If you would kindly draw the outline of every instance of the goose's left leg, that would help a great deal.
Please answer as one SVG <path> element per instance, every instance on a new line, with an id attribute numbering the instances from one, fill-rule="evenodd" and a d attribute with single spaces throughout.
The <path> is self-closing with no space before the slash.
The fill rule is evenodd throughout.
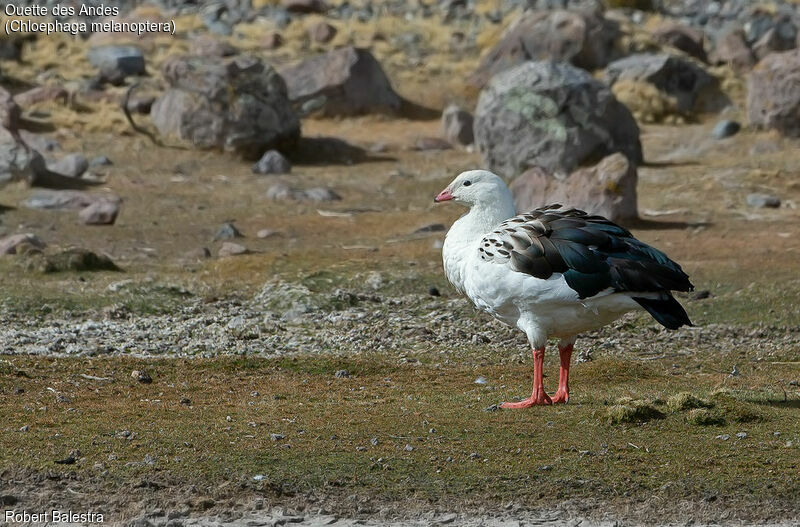
<path id="1" fill-rule="evenodd" d="M 569 384 L 568 386 L 570 362 L 575 340 L 575 336 L 567 339 L 562 339 L 558 346 L 560 358 L 559 383 L 557 391 L 552 398 L 552 403 L 567 403 L 569 399 Z"/>

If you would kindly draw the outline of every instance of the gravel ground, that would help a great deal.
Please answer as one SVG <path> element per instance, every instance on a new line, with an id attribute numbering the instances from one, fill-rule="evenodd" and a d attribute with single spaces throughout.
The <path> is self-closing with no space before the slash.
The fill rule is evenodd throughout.
<path id="1" fill-rule="evenodd" d="M 48 315 L 36 317 L 0 306 L 0 353 L 64 356 L 130 355 L 148 357 L 175 357 L 250 354 L 276 356 L 298 353 L 327 353 L 351 355 L 368 352 L 389 352 L 410 360 L 417 353 L 439 353 L 446 360 L 450 355 L 468 351 L 506 352 L 509 357 L 527 356 L 527 344 L 521 333 L 475 311 L 466 300 L 423 295 L 383 296 L 377 294 L 337 290 L 332 293 L 313 293 L 300 285 L 279 282 L 267 284 L 262 291 L 249 300 L 225 299 L 212 302 L 189 296 L 167 313 L 145 316 L 133 315 L 117 304 L 99 312 L 79 314 L 69 317 Z M 642 323 L 647 315 L 631 314 L 604 329 L 585 335 L 579 340 L 578 350 L 648 359 L 655 359 L 713 351 L 717 352 L 746 351 L 748 360 L 766 360 L 777 354 L 800 348 L 800 329 L 767 326 L 749 327 L 714 324 L 670 332 L 661 329 L 654 323 Z"/>

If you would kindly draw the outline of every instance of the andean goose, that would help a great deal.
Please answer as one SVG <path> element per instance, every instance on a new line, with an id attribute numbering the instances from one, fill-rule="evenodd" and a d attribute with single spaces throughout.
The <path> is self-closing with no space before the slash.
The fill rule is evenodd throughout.
<path id="1" fill-rule="evenodd" d="M 670 329 L 692 324 L 683 308 L 672 296 L 671 291 L 691 291 L 693 287 L 683 269 L 661 252 L 635 239 L 629 231 L 600 216 L 589 215 L 583 211 L 554 205 L 539 208 L 517 216 L 510 190 L 500 177 L 483 169 L 463 172 L 435 197 L 434 202 L 454 201 L 470 209 L 452 225 L 446 236 L 442 251 L 445 274 L 452 285 L 478 307 L 503 322 L 524 331 L 533 350 L 534 378 L 532 396 L 520 402 L 502 404 L 501 408 L 519 408 L 565 402 L 569 399 L 568 376 L 573 345 L 578 334 L 604 326 L 632 309 L 643 308 L 662 325 Z M 548 337 L 559 337 L 560 369 L 558 390 L 551 399 L 545 392 L 542 381 L 543 356 Z"/>

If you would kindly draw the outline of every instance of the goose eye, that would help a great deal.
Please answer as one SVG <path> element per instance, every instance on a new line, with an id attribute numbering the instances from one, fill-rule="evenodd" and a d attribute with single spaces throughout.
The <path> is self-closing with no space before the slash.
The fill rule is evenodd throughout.
<path id="1" fill-rule="evenodd" d="M 463 182 L 463 186 L 470 186 L 472 184 L 471 181 L 468 180 Z"/>

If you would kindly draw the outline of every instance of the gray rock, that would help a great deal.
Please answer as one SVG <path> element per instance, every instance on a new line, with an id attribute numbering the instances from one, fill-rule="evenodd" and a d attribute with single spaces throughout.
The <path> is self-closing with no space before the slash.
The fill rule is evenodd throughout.
<path id="1" fill-rule="evenodd" d="M 635 164 L 642 162 L 642 152 L 639 136 L 639 128 L 629 110 L 617 100 L 608 88 L 585 71 L 565 63 L 543 61 L 526 63 L 495 76 L 480 94 L 475 117 L 475 133 L 476 145 L 486 165 L 492 170 L 505 176 L 516 176 L 532 166 L 539 166 L 550 172 L 569 172 L 589 158 L 597 158 L 615 152 L 622 152 Z"/>
<path id="2" fill-rule="evenodd" d="M 235 46 L 223 40 L 206 35 L 202 35 L 190 41 L 189 51 L 191 55 L 210 57 L 226 57 L 236 55 L 239 51 Z"/>
<path id="3" fill-rule="evenodd" d="M 44 161 L 38 152 L 28 147 L 20 141 L 18 136 L 4 127 L 0 126 L 0 186 L 15 181 L 32 181 L 34 177 L 34 168 L 37 158 L 43 166 Z"/>
<path id="4" fill-rule="evenodd" d="M 218 257 L 224 257 L 235 256 L 249 253 L 249 250 L 245 246 L 231 242 L 224 242 L 218 253 Z"/>
<path id="5" fill-rule="evenodd" d="M 43 86 L 38 86 L 17 94 L 14 97 L 15 102 L 25 109 L 35 104 L 53 101 L 57 101 L 66 104 L 70 97 L 69 93 L 64 87 L 57 85 L 47 85 Z"/>
<path id="6" fill-rule="evenodd" d="M 73 154 L 68 154 L 53 162 L 47 163 L 47 168 L 56 173 L 69 177 L 78 178 L 85 173 L 89 166 L 89 161 L 83 154 L 77 153 L 71 153 Z"/>
<path id="7" fill-rule="evenodd" d="M 800 49 L 786 52 L 771 54 L 758 63 L 751 73 L 748 80 L 747 110 L 750 123 L 758 127 L 777 130 L 784 135 L 792 137 L 800 137 Z"/>
<path id="8" fill-rule="evenodd" d="M 616 43 L 621 33 L 616 22 L 606 19 L 598 12 L 581 12 L 561 10 L 531 10 L 523 13 L 516 21 L 512 23 L 469 79 L 470 84 L 482 88 L 492 76 L 527 61 L 551 60 L 569 62 L 578 67 L 589 70 L 601 69 L 617 56 Z"/>
<path id="9" fill-rule="evenodd" d="M 325 201 L 335 201 L 342 200 L 340 196 L 330 188 L 320 187 L 309 188 L 304 190 L 290 187 L 282 182 L 271 186 L 267 191 L 266 198 L 273 200 L 285 200 L 308 201 L 320 202 Z"/>
<path id="10" fill-rule="evenodd" d="M 218 229 L 214 237 L 214 240 L 225 240 L 243 237 L 242 233 L 238 229 L 232 222 L 226 222 Z"/>
<path id="11" fill-rule="evenodd" d="M 288 159 L 276 150 L 268 150 L 252 167 L 252 172 L 258 174 L 266 175 L 271 174 L 288 174 L 291 170 L 291 164 Z"/>
<path id="12" fill-rule="evenodd" d="M 378 62 L 368 50 L 349 46 L 310 58 L 296 65 L 281 70 L 281 74 L 286 81 L 289 97 L 293 102 L 301 104 L 324 95 L 326 104 L 318 111 L 324 116 L 343 116 L 370 113 L 396 113 L 401 107 L 402 100 L 393 89 L 389 80 Z"/>
<path id="13" fill-rule="evenodd" d="M 463 109 L 456 105 L 450 104 L 444 111 L 442 115 L 442 131 L 443 135 L 449 142 L 462 145 L 471 145 L 474 141 L 474 136 L 473 127 L 474 119 L 471 113 Z"/>
<path id="14" fill-rule="evenodd" d="M 711 58 L 713 63 L 718 64 L 726 64 L 739 73 L 747 71 L 752 68 L 756 61 L 755 56 L 745 40 L 745 36 L 742 30 L 737 28 L 729 31 L 718 40 L 714 51 Z"/>
<path id="15" fill-rule="evenodd" d="M 135 370 L 131 372 L 131 377 L 136 380 L 140 383 L 145 384 L 151 384 L 153 380 L 149 373 L 145 370 Z"/>
<path id="16" fill-rule="evenodd" d="M 117 218 L 120 210 L 121 202 L 118 200 L 98 200 L 83 209 L 79 212 L 79 218 L 82 223 L 86 225 L 113 225 Z"/>
<path id="17" fill-rule="evenodd" d="M 756 208 L 779 208 L 781 204 L 781 200 L 776 196 L 758 193 L 752 193 L 746 196 L 746 202 L 749 207 Z"/>
<path id="18" fill-rule="evenodd" d="M 140 48 L 130 45 L 115 45 L 111 45 L 97 46 L 90 49 L 88 53 L 88 59 L 91 64 L 99 70 L 101 78 L 113 83 L 121 83 L 125 77 L 133 75 L 142 75 L 146 73 L 145 66 L 145 58 Z"/>
<path id="19" fill-rule="evenodd" d="M 111 159 L 104 155 L 102 155 L 94 158 L 89 161 L 89 167 L 105 166 L 109 166 L 114 164 Z"/>
<path id="20" fill-rule="evenodd" d="M 29 233 L 24 234 L 18 234 L 9 236 L 0 240 L 0 255 L 9 255 L 18 254 L 20 246 L 27 245 L 39 250 L 43 250 L 46 245 L 36 235 Z"/>
<path id="21" fill-rule="evenodd" d="M 238 153 L 247 158 L 257 159 L 266 149 L 280 147 L 291 148 L 300 136 L 300 123 L 287 98 L 286 84 L 272 67 L 251 56 L 239 56 L 229 59 L 216 59 L 204 57 L 179 57 L 169 60 L 164 68 L 166 78 L 171 86 L 152 106 L 151 116 L 161 135 L 175 137 L 188 142 L 199 148 L 220 148 Z"/>
<path id="22" fill-rule="evenodd" d="M 97 202 L 105 201 L 110 202 L 119 202 L 120 198 L 112 194 L 97 194 L 80 191 L 70 190 L 42 190 L 36 192 L 31 196 L 22 202 L 23 206 L 33 209 L 52 210 L 73 210 L 82 209 L 91 205 Z"/>
<path id="23" fill-rule="evenodd" d="M 704 46 L 705 38 L 704 32 L 700 29 L 686 26 L 669 21 L 662 24 L 654 31 L 653 36 L 656 41 L 664 45 L 668 45 L 680 50 L 695 58 L 704 62 L 708 61 Z"/>
<path id="24" fill-rule="evenodd" d="M 736 121 L 726 119 L 718 122 L 714 127 L 711 134 L 714 139 L 723 139 L 737 134 L 741 130 L 741 125 Z"/>
<path id="25" fill-rule="evenodd" d="M 637 204 L 637 176 L 636 167 L 624 155 L 617 153 L 605 158 L 595 166 L 590 168 L 581 168 L 564 178 L 557 178 L 538 167 L 530 169 L 511 182 L 510 187 L 518 211 L 526 211 L 552 203 L 560 203 L 565 206 L 579 208 L 591 214 L 599 214 L 614 221 L 623 222 L 638 217 Z"/>
<path id="26" fill-rule="evenodd" d="M 717 84 L 716 80 L 703 69 L 694 63 L 680 56 L 663 53 L 654 54 L 648 53 L 641 53 L 629 56 L 609 64 L 605 72 L 605 78 L 608 84 L 612 85 L 619 81 L 626 80 L 644 82 L 648 82 L 669 96 L 674 97 L 677 103 L 677 110 L 684 112 L 690 112 L 694 110 L 700 96 L 704 90 L 713 90 Z"/>
<path id="27" fill-rule="evenodd" d="M 337 35 L 337 30 L 334 26 L 324 21 L 322 21 L 309 28 L 308 34 L 312 41 L 320 43 L 328 43 Z"/>

